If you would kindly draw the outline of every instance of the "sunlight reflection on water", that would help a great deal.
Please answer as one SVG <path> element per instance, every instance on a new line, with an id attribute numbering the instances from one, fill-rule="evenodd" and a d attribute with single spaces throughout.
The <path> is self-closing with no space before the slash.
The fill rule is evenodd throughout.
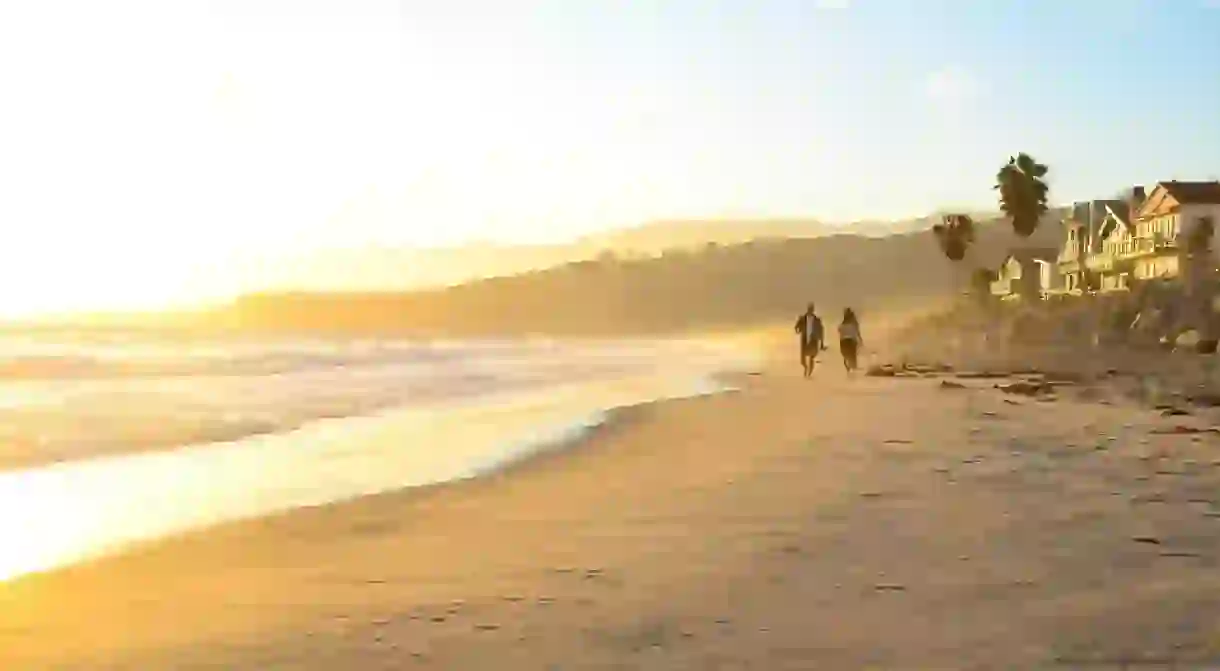
<path id="1" fill-rule="evenodd" d="M 66 463 L 35 469 L 0 473 L 0 569 L 0 581 L 111 553 L 129 544 L 220 522 L 343 500 L 374 493 L 473 476 L 495 466 L 574 435 L 596 423 L 604 410 L 658 398 L 692 396 L 719 390 L 703 381 L 702 371 L 682 369 L 606 382 L 568 385 L 539 392 L 426 408 L 400 409 L 373 416 L 320 421 L 290 433 L 260 436 L 225 444 Z"/>

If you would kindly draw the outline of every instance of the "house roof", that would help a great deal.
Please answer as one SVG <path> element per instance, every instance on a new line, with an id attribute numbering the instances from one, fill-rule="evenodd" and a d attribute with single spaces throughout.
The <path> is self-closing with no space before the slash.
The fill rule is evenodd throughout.
<path id="1" fill-rule="evenodd" d="M 1121 199 L 1095 199 L 1088 201 L 1080 201 L 1072 203 L 1064 217 L 1063 222 L 1066 229 L 1080 229 L 1086 231 L 1089 244 L 1095 246 L 1104 236 L 1102 226 L 1108 210 L 1113 210 L 1117 214 L 1121 212 L 1129 212 L 1129 203 Z M 1129 215 L 1120 215 L 1124 220 Z"/>
<path id="2" fill-rule="evenodd" d="M 1116 221 L 1126 229 L 1131 230 L 1131 204 L 1124 202 L 1115 202 L 1107 204 L 1106 208 L 1113 217 L 1104 219 L 1099 232 L 1099 238 L 1103 240 L 1108 237 L 1114 228 L 1112 221 Z"/>
<path id="3" fill-rule="evenodd" d="M 1189 182 L 1183 181 L 1164 181 L 1157 184 L 1162 187 L 1180 204 L 1220 204 L 1220 181 L 1208 181 L 1204 182 L 1196 181 Z"/>
<path id="4" fill-rule="evenodd" d="M 1164 214 L 1181 205 L 1220 204 L 1220 182 L 1215 181 L 1203 182 L 1185 182 L 1169 180 L 1157 183 L 1136 214 L 1137 218 L 1142 219 L 1159 213 Z"/>
<path id="5" fill-rule="evenodd" d="M 1129 223 L 1131 211 L 1131 202 L 1115 201 L 1107 204 L 1107 209 L 1113 214 L 1115 218 L 1124 223 Z"/>

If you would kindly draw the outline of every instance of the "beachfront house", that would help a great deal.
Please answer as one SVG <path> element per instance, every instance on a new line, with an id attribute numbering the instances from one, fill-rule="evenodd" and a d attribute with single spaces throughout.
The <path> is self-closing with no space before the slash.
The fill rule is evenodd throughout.
<path id="1" fill-rule="evenodd" d="M 1034 258 L 1040 273 L 1039 282 L 1040 294 L 1042 298 L 1063 293 L 1064 287 L 1064 279 L 1059 271 L 1057 261 L 1054 255 L 1054 250 L 1051 250 L 1051 254 L 1044 258 Z"/>
<path id="2" fill-rule="evenodd" d="M 1144 188 L 1136 186 L 1132 188 L 1126 201 L 1104 201 L 1098 236 L 1098 244 L 1086 258 L 1086 269 L 1095 276 L 1097 290 L 1102 293 L 1129 290 L 1134 264 L 1131 255 L 1136 246 L 1135 228 L 1131 215 L 1145 200 Z"/>
<path id="3" fill-rule="evenodd" d="M 1060 274 L 1063 279 L 1062 292 L 1070 294 L 1080 294 L 1097 290 L 1099 275 L 1089 267 L 1088 259 L 1102 249 L 1100 234 L 1103 222 L 1109 207 L 1122 207 L 1123 200 L 1109 199 L 1074 202 L 1068 209 L 1062 221 L 1064 232 L 1063 241 L 1055 260 Z"/>
<path id="4" fill-rule="evenodd" d="M 1055 278 L 1044 272 L 1044 266 L 1052 263 L 1056 257 L 1056 250 L 1049 248 L 1024 248 L 1012 250 L 998 268 L 996 280 L 991 283 L 991 294 L 1002 300 L 1038 300 L 1045 294 L 1047 283 L 1055 283 Z"/>
<path id="5" fill-rule="evenodd" d="M 1199 182 L 1163 181 L 1157 183 L 1140 205 L 1132 211 L 1133 226 L 1129 243 L 1123 250 L 1123 259 L 1130 263 L 1132 277 L 1140 280 L 1177 279 L 1182 273 L 1183 238 L 1202 226 L 1214 227 L 1220 223 L 1220 181 Z M 1219 250 L 1212 243 L 1213 267 Z"/>

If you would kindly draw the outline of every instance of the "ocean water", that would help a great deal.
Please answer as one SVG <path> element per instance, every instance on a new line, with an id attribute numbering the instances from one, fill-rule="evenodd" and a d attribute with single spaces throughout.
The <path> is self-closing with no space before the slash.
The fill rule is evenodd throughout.
<path id="1" fill-rule="evenodd" d="M 745 353 L 700 340 L 578 342 L 530 341 L 431 342 L 320 339 L 188 340 L 130 333 L 0 336 L 0 538 L 22 540 L 0 544 L 0 581 L 116 551 L 132 543 L 216 523 L 386 491 L 477 476 L 538 451 L 566 445 L 615 409 L 662 398 L 690 396 L 724 390 L 716 375 L 754 365 Z"/>

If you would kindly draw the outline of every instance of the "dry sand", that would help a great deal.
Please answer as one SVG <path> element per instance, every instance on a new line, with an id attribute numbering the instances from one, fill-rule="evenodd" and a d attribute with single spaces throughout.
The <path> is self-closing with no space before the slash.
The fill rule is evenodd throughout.
<path id="1" fill-rule="evenodd" d="M 940 379 L 847 378 L 829 351 L 814 381 L 801 380 L 791 359 L 746 380 L 738 393 L 648 405 L 629 411 L 576 448 L 539 458 L 494 477 L 236 524 L 171 540 L 126 555 L 0 586 L 0 669 L 816 669 L 1119 668 L 1117 661 L 1178 661 L 1182 668 L 1220 668 L 1220 437 L 1177 428 L 1211 425 L 1207 413 L 1171 417 L 1121 402 L 1043 401 L 1001 393 L 987 380 L 959 380 L 966 388 L 942 387 Z"/>

